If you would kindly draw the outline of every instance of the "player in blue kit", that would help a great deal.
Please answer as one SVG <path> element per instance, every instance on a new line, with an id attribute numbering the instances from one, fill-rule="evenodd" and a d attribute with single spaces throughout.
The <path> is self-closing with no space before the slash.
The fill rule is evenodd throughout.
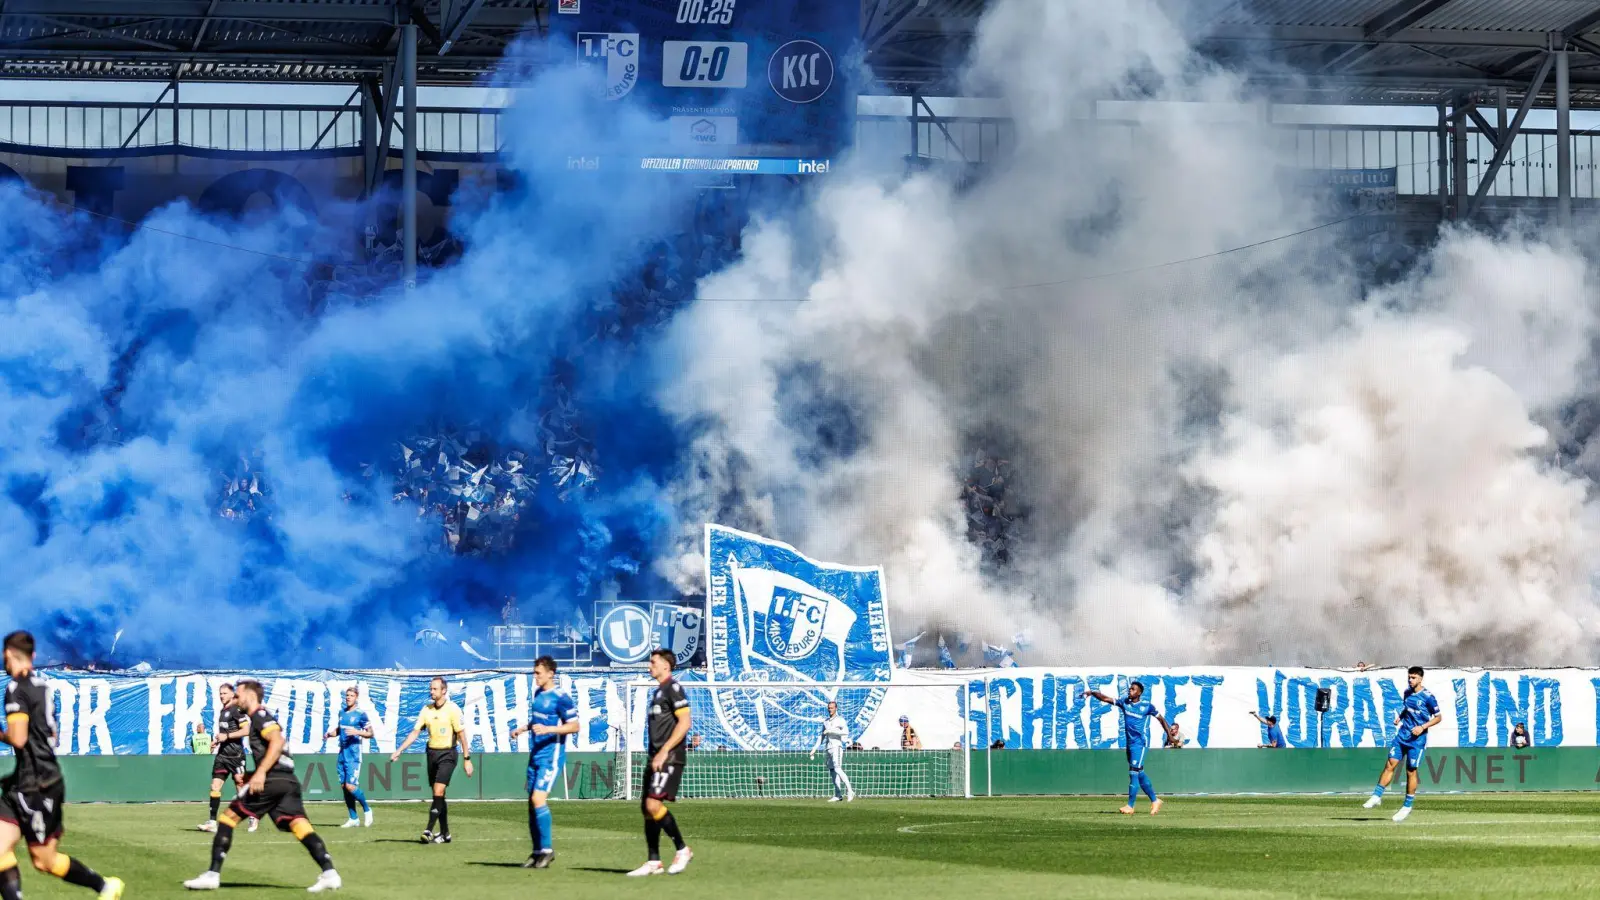
<path id="1" fill-rule="evenodd" d="M 529 796 L 528 822 L 533 851 L 523 868 L 548 868 L 554 857 L 551 815 L 547 803 L 549 793 L 557 783 L 563 763 L 565 735 L 578 733 L 577 709 L 570 695 L 558 688 L 556 680 L 557 664 L 551 656 L 542 656 L 535 662 L 534 673 L 537 690 L 533 699 L 528 726 L 512 729 L 512 739 L 524 733 L 532 734 L 526 786 Z"/>
<path id="2" fill-rule="evenodd" d="M 1393 816 L 1393 821 L 1402 822 L 1408 817 L 1412 809 L 1419 779 L 1418 772 L 1427 743 L 1427 731 L 1442 721 L 1439 704 L 1433 694 L 1423 686 L 1424 669 L 1414 665 L 1408 671 L 1408 688 L 1404 695 L 1402 710 L 1396 720 L 1397 731 L 1390 745 L 1388 759 L 1372 795 L 1364 804 L 1364 808 L 1371 809 L 1378 807 L 1400 761 L 1404 759 L 1407 769 L 1407 791 L 1402 808 Z"/>
<path id="3" fill-rule="evenodd" d="M 1154 791 L 1153 786 L 1143 769 L 1145 756 L 1149 745 L 1147 720 L 1155 717 L 1164 731 L 1168 731 L 1168 724 L 1158 709 L 1151 703 L 1143 699 L 1144 687 L 1140 681 L 1131 681 L 1125 698 L 1114 699 L 1098 691 L 1090 690 L 1087 694 L 1098 700 L 1118 707 L 1122 712 L 1124 733 L 1129 772 L 1128 803 L 1118 811 L 1124 814 L 1133 815 L 1138 794 L 1141 787 L 1151 801 L 1151 815 L 1158 814 L 1163 804 Z"/>
<path id="4" fill-rule="evenodd" d="M 356 811 L 358 801 L 364 813 L 364 826 L 370 827 L 373 823 L 372 811 L 360 786 L 360 765 L 365 741 L 374 735 L 367 713 L 357 708 L 359 693 L 356 687 L 350 686 L 344 692 L 345 706 L 339 717 L 338 725 L 326 735 L 327 739 L 338 736 L 339 746 L 337 769 L 349 815 L 348 820 L 339 827 L 356 827 L 363 824 Z"/>

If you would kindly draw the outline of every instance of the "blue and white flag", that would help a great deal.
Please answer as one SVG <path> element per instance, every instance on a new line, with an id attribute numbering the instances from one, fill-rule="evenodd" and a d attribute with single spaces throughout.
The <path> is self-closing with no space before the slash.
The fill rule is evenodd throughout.
<path id="1" fill-rule="evenodd" d="M 938 639 L 938 647 L 939 661 L 942 668 L 949 669 L 954 669 L 958 667 L 946 644 L 945 638 L 941 635 Z"/>
<path id="2" fill-rule="evenodd" d="M 807 558 L 789 545 L 709 523 L 706 527 L 708 651 L 708 674 L 716 682 L 744 681 L 795 684 L 795 691 L 716 690 L 712 695 L 719 722 L 738 747 L 755 750 L 801 749 L 812 745 L 830 699 L 839 703 L 839 711 L 857 735 L 870 721 L 885 693 L 877 685 L 890 681 L 893 662 L 881 568 L 824 563 Z M 815 682 L 861 682 L 864 689 L 833 686 L 806 687 Z"/>
<path id="3" fill-rule="evenodd" d="M 1000 668 L 1016 668 L 1017 664 L 1010 650 L 1004 647 L 992 645 L 984 641 L 983 647 L 986 664 Z"/>
<path id="4" fill-rule="evenodd" d="M 926 632 L 919 632 L 919 633 L 910 639 L 904 642 L 899 645 L 900 655 L 898 662 L 899 668 L 908 669 L 912 667 L 912 660 L 916 646 L 920 639 L 925 636 Z"/>

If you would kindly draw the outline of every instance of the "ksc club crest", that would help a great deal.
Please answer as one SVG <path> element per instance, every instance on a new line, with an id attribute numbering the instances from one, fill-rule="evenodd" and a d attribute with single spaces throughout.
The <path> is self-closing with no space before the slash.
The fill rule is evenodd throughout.
<path id="1" fill-rule="evenodd" d="M 636 33 L 594 32 L 579 32 L 576 37 L 577 62 L 600 73 L 603 98 L 610 100 L 619 99 L 631 92 L 638 81 L 640 61 L 640 35 Z"/>
<path id="2" fill-rule="evenodd" d="M 851 724 L 852 736 L 860 734 L 875 715 L 891 675 L 892 662 L 881 568 L 819 563 L 785 544 L 715 525 L 706 526 L 708 596 L 708 672 L 716 683 L 747 682 L 784 686 L 780 689 L 715 688 L 710 693 L 716 720 L 737 747 L 754 750 L 798 750 L 813 746 L 829 700 L 839 703 L 839 713 Z M 861 687 L 832 685 L 827 682 L 860 682 Z"/>

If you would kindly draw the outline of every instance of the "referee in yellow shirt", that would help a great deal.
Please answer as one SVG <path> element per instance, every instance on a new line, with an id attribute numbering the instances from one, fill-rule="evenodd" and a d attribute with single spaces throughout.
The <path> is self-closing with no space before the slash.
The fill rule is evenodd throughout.
<path id="1" fill-rule="evenodd" d="M 464 731 L 460 708 L 448 698 L 446 679 L 435 676 L 430 683 L 431 702 L 420 711 L 412 732 L 389 758 L 395 762 L 412 744 L 424 728 L 428 730 L 427 753 L 427 771 L 433 794 L 427 830 L 421 834 L 422 843 L 444 844 L 452 840 L 449 828 L 445 793 L 457 763 L 456 744 L 460 746 L 466 775 L 471 778 L 473 771 L 468 734 Z"/>

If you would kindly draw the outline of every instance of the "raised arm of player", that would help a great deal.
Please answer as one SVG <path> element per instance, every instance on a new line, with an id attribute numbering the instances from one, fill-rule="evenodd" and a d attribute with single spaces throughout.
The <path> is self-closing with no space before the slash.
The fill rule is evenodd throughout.
<path id="1" fill-rule="evenodd" d="M 652 759 L 651 764 L 652 770 L 660 771 L 667 762 L 669 752 L 681 744 L 691 727 L 691 713 L 689 707 L 685 705 L 675 711 L 676 723 L 672 732 Z"/>
<path id="2" fill-rule="evenodd" d="M 264 789 L 267 773 L 272 770 L 279 758 L 286 741 L 286 737 L 281 727 L 270 721 L 263 729 L 262 737 L 266 740 L 268 746 L 251 779 L 249 785 L 251 792 L 259 793 Z"/>
<path id="3" fill-rule="evenodd" d="M 1089 689 L 1085 691 L 1085 695 L 1105 703 L 1112 704 L 1116 703 L 1115 699 L 1095 689 Z"/>
<path id="4" fill-rule="evenodd" d="M 401 745 L 397 747 L 390 757 L 390 761 L 397 761 L 403 752 L 407 750 L 414 742 L 421 732 L 423 727 L 420 715 L 411 732 Z"/>

